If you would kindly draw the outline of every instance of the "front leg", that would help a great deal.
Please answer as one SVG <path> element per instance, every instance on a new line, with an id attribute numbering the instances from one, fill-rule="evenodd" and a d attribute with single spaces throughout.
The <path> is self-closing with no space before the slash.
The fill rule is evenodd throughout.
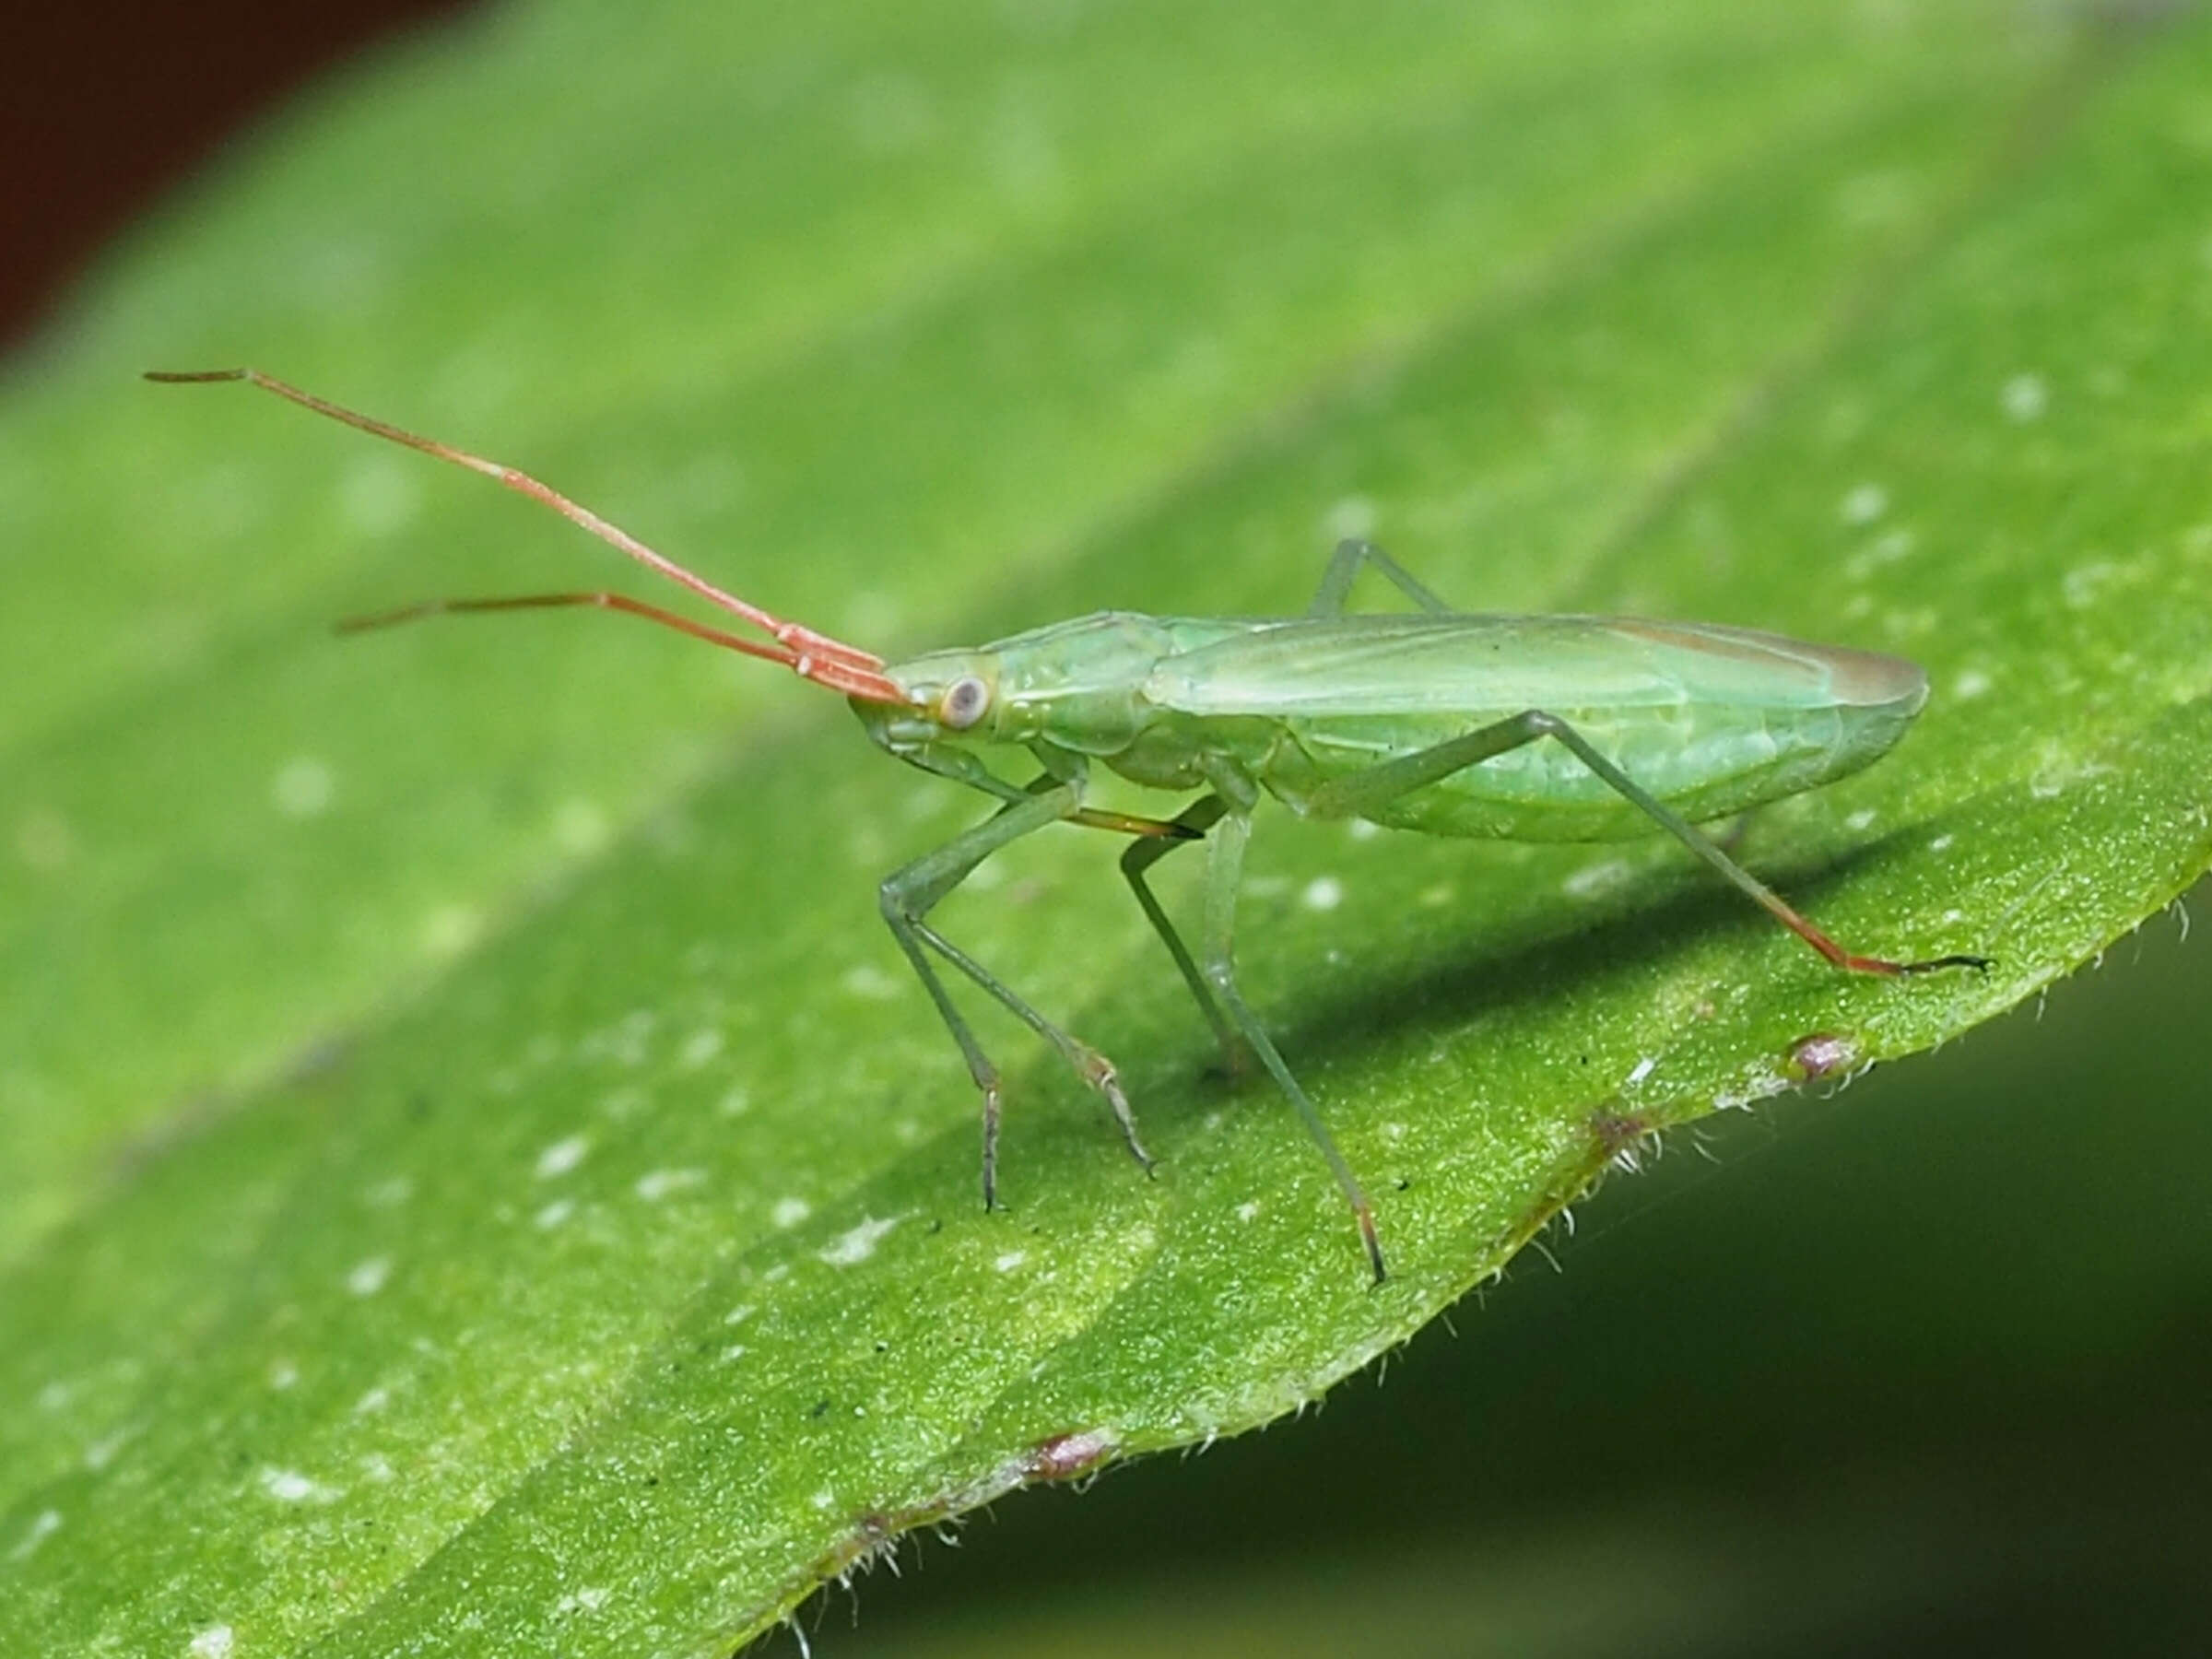
<path id="1" fill-rule="evenodd" d="M 985 1208 L 995 1206 L 995 1172 L 1001 1102 L 1000 1076 L 953 1001 L 927 954 L 934 950 L 1051 1043 L 1086 1082 L 1104 1095 L 1134 1157 L 1149 1171 L 1153 1163 L 1138 1139 L 1131 1111 L 1111 1062 L 1048 1020 L 980 963 L 929 925 L 925 918 L 932 910 L 994 851 L 1049 824 L 1080 818 L 1082 789 L 1080 777 L 1057 782 L 1043 778 L 984 821 L 885 878 L 878 892 L 882 914 L 962 1053 L 984 1100 L 982 1182 Z"/>

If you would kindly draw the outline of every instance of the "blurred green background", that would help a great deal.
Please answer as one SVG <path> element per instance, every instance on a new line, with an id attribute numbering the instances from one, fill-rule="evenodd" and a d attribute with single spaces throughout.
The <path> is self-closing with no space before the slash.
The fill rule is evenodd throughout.
<path id="1" fill-rule="evenodd" d="M 1083 604 L 1296 605 L 1330 535 L 1377 505 L 1470 602 L 1795 591 L 1800 630 L 1825 620 L 1823 548 L 1744 561 L 1694 499 L 1641 559 L 1687 475 L 1790 410 L 1799 377 L 1959 221 L 1975 181 L 2015 176 L 2099 94 L 2085 146 L 2146 108 L 2177 157 L 2212 148 L 2205 25 L 2190 6 L 1287 7 L 1241 32 L 1225 13 L 1006 3 L 794 11 L 513 6 L 365 56 L 159 209 L 11 365 L 0 470 L 8 649 L 0 671 L 0 1265 L 16 1274 L 0 1453 L 0 1591 L 81 1548 L 16 1645 L 59 1652 L 130 1601 L 172 1653 L 226 1625 L 207 1583 L 276 1604 L 236 1653 L 367 1651 L 451 1585 L 380 1587 L 369 1613 L 325 1559 L 380 1557 L 229 1512 L 205 1471 L 296 1431 L 277 1407 L 133 1448 L 135 1403 L 229 1355 L 258 1381 L 306 1314 L 287 1275 L 379 1135 L 414 1122 L 532 1157 L 553 1132 L 441 1114 L 440 1085 L 532 1062 L 464 1036 L 570 1012 L 536 982 L 653 984 L 696 917 L 621 914 L 607 855 L 676 861 L 737 754 L 787 773 L 801 808 L 759 823 L 761 860 L 781 869 L 848 831 L 877 865 L 959 811 L 900 777 L 806 797 L 804 780 L 881 764 L 785 686 L 617 629 L 425 631 L 371 657 L 328 645 L 320 620 L 429 591 L 530 590 L 602 568 L 505 501 L 237 395 L 183 404 L 128 383 L 135 369 L 244 359 L 520 458 L 828 627 L 908 644 L 1060 606 L 1081 569 Z M 2212 1642 L 2200 1565 L 2212 1540 L 2212 1085 L 2189 1033 L 2212 994 L 2205 947 L 2157 916 L 2092 971 L 1930 1055 L 1677 1131 L 1655 1167 L 1611 1181 L 1491 1288 L 1293 1424 L 1112 1472 L 1085 1494 L 1021 1492 L 876 1574 L 803 1613 L 818 1653 L 2190 1653 Z M 539 1348 L 453 1362 L 539 1439 L 498 1456 L 426 1434 L 440 1488 L 386 1488 L 398 1550 L 429 1553 L 580 1420 L 498 1392 L 552 1352 L 620 1377 L 722 1257 L 719 1218 L 701 1212 L 620 1257 L 547 1276 Z M 2060 191 L 1974 250 L 1994 296 L 2049 303 L 2064 394 L 2134 347 L 2200 389 L 2212 208 L 2165 150 L 2125 176 L 2141 233 L 2198 310 L 2122 304 L 2088 321 L 2031 251 L 2089 210 Z M 2166 535 L 2205 497 L 2202 390 L 2192 418 L 2120 436 L 2141 521 L 2049 519 L 2087 554 Z M 1347 903 L 1360 940 L 1433 966 L 1412 1025 L 1480 977 L 1430 923 Z M 1951 347 L 1908 314 L 1850 394 L 1877 411 L 1940 389 Z M 1277 974 L 1313 977 L 1308 1036 L 1364 970 L 1285 902 L 1267 935 Z M 915 1066 L 964 1172 L 967 1098 L 910 997 L 879 1064 Z M 865 887 L 823 953 L 758 969 L 873 994 Z M 1482 341 L 1496 404 L 1419 381 L 1428 340 Z M 1037 1113 L 1021 1167 L 1040 1195 L 1088 1134 Z M 86 1493 L 112 1459 L 136 1481 L 109 1544 L 87 1542 Z M 1573 869 L 1432 846 L 1403 853 L 1407 891 L 1448 867 Z M 702 1652 L 700 1628 L 630 1626 L 574 1651 Z M 620 1552 L 627 1511 L 543 1539 L 545 1558 Z M 1617 272 L 1637 309 L 1575 311 L 1575 285 Z M 1966 511 L 1992 455 L 1962 435 L 1954 465 Z M 187 1489 L 214 1569 L 167 1535 Z M 56 1406 L 49 1352 L 100 1380 Z M 700 1552 L 667 1572 L 712 1574 L 717 1514 L 701 1502 Z M 1731 911 L 1664 911 L 1666 943 Z M 844 1065 L 852 1022 L 799 1033 Z M 1289 891 L 1340 853 L 1284 853 Z M 1018 907 L 1060 869 L 1040 861 L 1008 881 Z M 235 1189 L 194 1185 L 194 1158 L 240 1170 Z M 649 1146 L 618 1185 L 682 1161 Z M 1792 241 L 1798 176 L 1824 191 Z M 1111 1147 L 1068 1179 L 1119 1180 Z"/>

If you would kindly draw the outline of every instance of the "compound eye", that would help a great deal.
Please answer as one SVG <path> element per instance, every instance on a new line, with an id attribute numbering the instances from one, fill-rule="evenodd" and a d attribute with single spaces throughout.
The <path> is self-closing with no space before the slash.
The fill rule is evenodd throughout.
<path id="1" fill-rule="evenodd" d="M 986 712 L 990 699 L 989 688 L 982 679 L 973 676 L 966 676 L 954 682 L 945 692 L 940 703 L 939 717 L 943 724 L 953 730 L 965 730 L 976 724 Z"/>

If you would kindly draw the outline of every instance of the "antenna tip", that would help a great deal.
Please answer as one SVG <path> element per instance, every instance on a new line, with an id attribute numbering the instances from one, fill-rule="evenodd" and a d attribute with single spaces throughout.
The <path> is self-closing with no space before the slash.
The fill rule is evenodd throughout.
<path id="1" fill-rule="evenodd" d="M 158 383 L 194 383 L 244 381 L 253 378 L 253 371 L 243 367 L 218 370 L 184 371 L 143 371 L 142 378 Z"/>

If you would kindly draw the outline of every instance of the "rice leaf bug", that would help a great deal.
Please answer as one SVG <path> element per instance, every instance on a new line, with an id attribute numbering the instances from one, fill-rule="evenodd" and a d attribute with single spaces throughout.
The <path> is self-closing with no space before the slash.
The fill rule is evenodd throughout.
<path id="1" fill-rule="evenodd" d="M 253 369 L 147 374 L 160 382 L 244 382 L 355 429 L 485 475 L 553 510 L 756 631 L 757 640 L 605 590 L 429 601 L 340 625 L 354 631 L 446 614 L 587 606 L 620 612 L 773 663 L 846 697 L 872 741 L 908 764 L 975 789 L 999 803 L 992 816 L 881 882 L 880 912 L 960 1050 L 982 1097 L 983 1204 L 995 1206 L 1001 1078 L 947 989 L 933 957 L 969 979 L 1047 1041 L 1106 1100 L 1134 1158 L 1152 1169 L 1113 1065 L 1049 1019 L 929 923 L 931 911 L 995 851 L 1052 823 L 1072 823 L 1131 837 L 1120 867 L 1233 1065 L 1245 1044 L 1295 1108 L 1353 1211 L 1375 1282 L 1387 1275 L 1371 1206 L 1347 1161 L 1240 989 L 1233 961 L 1234 912 L 1254 806 L 1268 794 L 1305 818 L 1350 818 L 1437 835 L 1589 841 L 1664 830 L 1841 971 L 1894 977 L 1989 963 L 1969 953 L 1904 962 L 1847 951 L 1747 870 L 1697 825 L 1816 787 L 1864 768 L 1892 747 L 1926 700 L 1926 675 L 1908 660 L 1736 628 L 1580 615 L 1459 613 L 1371 543 L 1342 542 L 1304 616 L 1235 618 L 1098 612 L 971 649 L 936 650 L 896 664 L 774 615 L 719 588 L 527 474 L 347 409 Z M 1191 841 L 1209 847 L 1198 951 L 1193 952 L 1153 893 L 1147 874 L 1159 858 Z M 1170 818 L 1137 817 L 1088 806 L 1084 792 L 1094 761 L 1137 784 L 1198 797 Z M 1371 565 L 1416 607 L 1410 614 L 1352 614 L 1345 607 L 1355 577 Z M 991 770 L 980 749 L 1027 750 L 1041 770 L 1025 785 Z"/>

